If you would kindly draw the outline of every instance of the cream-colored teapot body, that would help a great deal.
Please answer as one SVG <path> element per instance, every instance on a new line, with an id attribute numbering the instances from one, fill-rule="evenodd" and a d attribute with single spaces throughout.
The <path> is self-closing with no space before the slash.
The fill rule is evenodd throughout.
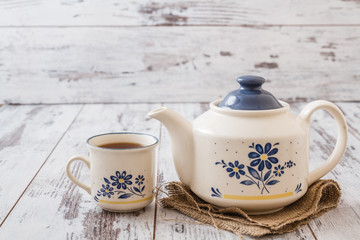
<path id="1" fill-rule="evenodd" d="M 310 185 L 334 168 L 344 154 L 347 140 L 347 127 L 341 111 L 332 103 L 322 100 L 309 103 L 298 117 L 289 112 L 289 104 L 279 101 L 284 107 L 276 109 L 257 111 L 236 111 L 218 107 L 219 101 L 212 102 L 209 110 L 190 123 L 174 112 L 166 108 L 160 108 L 152 111 L 149 115 L 162 121 L 169 131 L 172 141 L 175 166 L 180 179 L 184 184 L 189 185 L 192 191 L 203 200 L 221 207 L 237 206 L 251 214 L 262 214 L 276 211 L 295 201 L 305 194 Z M 334 151 L 325 163 L 313 171 L 309 173 L 309 129 L 311 114 L 318 109 L 323 109 L 329 112 L 337 121 L 338 129 L 338 139 Z"/>
<path id="2" fill-rule="evenodd" d="M 191 166 L 194 170 L 190 184 L 191 189 L 204 200 L 223 207 L 238 206 L 250 213 L 274 211 L 300 198 L 306 191 L 308 187 L 308 128 L 306 122 L 299 119 L 288 111 L 290 107 L 284 103 L 284 108 L 262 111 L 233 111 L 216 107 L 217 101 L 211 105 L 211 110 L 203 114 L 193 122 L 193 133 L 195 146 L 193 166 Z"/>

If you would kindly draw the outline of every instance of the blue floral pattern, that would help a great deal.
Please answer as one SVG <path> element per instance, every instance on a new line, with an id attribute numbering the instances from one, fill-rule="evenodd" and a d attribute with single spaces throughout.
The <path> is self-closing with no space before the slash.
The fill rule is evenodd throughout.
<path id="1" fill-rule="evenodd" d="M 275 143 L 272 147 L 272 143 L 266 143 L 264 147 L 262 145 L 258 144 L 254 145 L 254 143 L 248 147 L 255 149 L 255 151 L 248 154 L 248 157 L 252 160 L 250 164 L 253 167 L 258 166 L 258 171 L 263 171 L 263 170 L 266 165 L 266 168 L 270 170 L 272 168 L 272 164 L 275 164 L 279 162 L 277 158 L 273 156 L 278 152 L 278 148 L 274 148 L 274 146 L 279 145 L 279 143 Z"/>
<path id="2" fill-rule="evenodd" d="M 127 185 L 131 185 L 132 183 L 132 181 L 130 181 L 132 177 L 132 175 L 131 174 L 127 175 L 125 170 L 121 174 L 119 171 L 116 171 L 115 176 L 110 176 L 110 178 L 113 182 L 112 183 L 113 186 L 117 186 L 117 189 L 121 189 L 121 188 L 125 190 L 127 189 Z"/>
<path id="3" fill-rule="evenodd" d="M 143 184 L 145 179 L 144 180 L 144 176 L 142 174 L 140 177 L 140 175 L 136 178 L 135 179 L 135 183 L 139 185 Z"/>
<path id="4" fill-rule="evenodd" d="M 106 197 L 111 198 L 115 193 L 118 195 L 118 199 L 125 199 L 130 197 L 134 195 L 143 197 L 145 196 L 144 192 L 145 188 L 145 179 L 143 175 L 139 175 L 135 179 L 135 183 L 133 186 L 133 181 L 131 180 L 133 176 L 131 174 L 127 174 L 126 171 L 116 171 L 115 174 L 110 176 L 110 180 L 104 177 L 105 184 L 102 184 L 102 188 L 98 189 L 96 196 L 94 197 L 95 201 L 99 202 L 99 197 Z M 114 190 L 114 187 L 110 187 L 115 185 L 118 190 Z"/>
<path id="5" fill-rule="evenodd" d="M 241 181 L 240 184 L 247 186 L 255 185 L 263 195 L 264 191 L 270 193 L 268 187 L 277 184 L 281 181 L 275 178 L 280 178 L 287 171 L 284 169 L 293 167 L 297 165 L 293 161 L 289 160 L 283 164 L 279 164 L 279 159 L 275 156 L 278 152 L 278 147 L 279 143 L 267 143 L 263 146 L 260 144 L 251 143 L 253 144 L 249 148 L 254 150 L 248 153 L 248 156 L 250 160 L 250 164 L 245 168 L 245 164 L 240 164 L 238 160 L 234 162 L 229 162 L 227 163 L 223 160 L 215 163 L 215 165 L 220 165 L 225 168 L 231 178 L 235 176 L 239 180 L 241 176 L 245 176 L 245 180 Z M 211 188 L 213 197 L 221 197 L 220 192 L 218 189 Z M 301 183 L 297 191 L 301 190 Z M 273 168 L 274 163 L 278 165 Z"/>
<path id="6" fill-rule="evenodd" d="M 113 190 L 115 189 L 108 184 L 104 185 L 103 183 L 102 185 L 102 189 L 101 187 L 100 191 L 98 191 L 97 195 L 100 196 L 102 195 L 103 197 L 108 196 L 106 197 L 110 198 L 112 194 L 113 196 L 114 194 Z"/>
<path id="7" fill-rule="evenodd" d="M 297 193 L 301 192 L 302 190 L 301 186 L 302 186 L 301 182 L 300 185 L 299 183 L 294 191 Z"/>
<path id="8" fill-rule="evenodd" d="M 222 197 L 222 193 L 220 192 L 218 188 L 216 188 L 216 189 L 212 187 L 211 189 L 212 193 L 212 195 L 210 196 L 221 198 Z"/>
<path id="9" fill-rule="evenodd" d="M 290 168 L 297 165 L 291 160 L 290 159 L 287 163 L 286 161 L 286 167 L 288 168 Z"/>
<path id="10" fill-rule="evenodd" d="M 230 162 L 229 161 L 228 168 L 225 170 L 230 173 L 229 176 L 230 177 L 236 176 L 237 179 L 240 179 L 240 175 L 245 175 L 245 171 L 241 170 L 244 168 L 244 165 L 242 164 L 239 165 L 239 161 L 236 160 L 234 163 Z"/>
<path id="11" fill-rule="evenodd" d="M 223 168 L 226 168 L 226 170 L 229 174 L 229 177 L 233 177 L 235 176 L 239 180 L 241 175 L 245 175 L 245 171 L 243 170 L 245 166 L 243 164 L 239 164 L 239 161 L 236 160 L 234 163 L 230 162 L 227 165 L 224 160 L 221 160 L 221 162 L 216 162 L 215 165 L 219 165 L 218 164 L 222 165 Z"/>
<path id="12" fill-rule="evenodd" d="M 272 172 L 276 175 L 274 176 L 277 176 L 281 177 L 282 174 L 284 174 L 284 168 L 286 167 L 279 165 L 276 167 L 275 165 L 274 169 L 276 169 Z"/>

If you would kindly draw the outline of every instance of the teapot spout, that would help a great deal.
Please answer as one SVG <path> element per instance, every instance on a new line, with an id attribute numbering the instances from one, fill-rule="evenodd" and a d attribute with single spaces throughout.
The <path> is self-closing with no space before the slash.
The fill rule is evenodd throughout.
<path id="1" fill-rule="evenodd" d="M 194 159 L 194 143 L 193 139 L 192 124 L 176 112 L 165 107 L 160 107 L 148 113 L 149 116 L 158 120 L 164 124 L 168 131 L 170 135 L 172 148 L 173 157 L 176 171 L 181 182 L 186 185 L 190 185 L 192 175 Z"/>

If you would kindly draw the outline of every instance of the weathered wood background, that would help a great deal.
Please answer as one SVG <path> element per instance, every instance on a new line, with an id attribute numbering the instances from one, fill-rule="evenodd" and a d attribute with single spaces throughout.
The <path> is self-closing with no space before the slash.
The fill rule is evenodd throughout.
<path id="1" fill-rule="evenodd" d="M 223 96 L 237 87 L 236 77 L 246 74 L 258 74 L 268 79 L 265 88 L 281 99 L 291 102 L 292 112 L 299 113 L 306 103 L 314 99 L 332 100 L 343 110 L 349 126 L 349 144 L 342 162 L 324 178 L 334 178 L 342 187 L 343 196 L 339 207 L 304 225 L 295 232 L 277 236 L 268 236 L 260 239 L 360 239 L 360 176 L 358 172 L 360 168 L 360 6 L 359 0 L 298 0 L 290 1 L 274 0 L 232 1 L 228 0 L 170 1 L 139 1 L 119 0 L 99 1 L 65 0 L 52 1 L 38 0 L 2 0 L 0 4 L 0 239 L 238 239 L 234 234 L 206 225 L 194 224 L 193 220 L 175 211 L 162 209 L 153 203 L 142 211 L 125 214 L 107 213 L 96 207 L 87 194 L 69 181 L 64 170 L 66 161 L 73 153 L 86 154 L 85 139 L 94 134 L 117 131 L 135 131 L 146 132 L 160 137 L 158 169 L 158 184 L 178 179 L 172 163 L 168 133 L 160 123 L 146 117 L 146 113 L 159 106 L 168 106 L 178 111 L 190 120 L 208 109 L 208 102 Z M 320 111 L 315 114 L 311 131 L 311 170 L 321 164 L 331 152 L 336 140 L 335 124 L 328 114 Z M 86 182 L 90 172 L 80 163 L 76 163 L 73 172 Z"/>
<path id="2" fill-rule="evenodd" d="M 304 101 L 321 98 L 336 101 L 359 101 L 360 85 L 360 5 L 359 1 L 321 0 L 315 1 L 268 1 L 264 0 L 246 1 L 130 1 L 83 1 L 67 0 L 57 1 L 25 0 L 7 0 L 0 3 L 0 102 L 13 104 L 50 103 L 194 102 L 205 102 L 223 96 L 232 89 L 237 88 L 236 77 L 246 74 L 258 74 L 268 78 L 266 88 L 282 99 L 290 101 Z"/>

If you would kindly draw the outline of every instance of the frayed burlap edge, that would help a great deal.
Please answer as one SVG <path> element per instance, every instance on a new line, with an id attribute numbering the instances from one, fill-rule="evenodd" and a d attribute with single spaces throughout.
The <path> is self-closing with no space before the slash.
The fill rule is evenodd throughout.
<path id="1" fill-rule="evenodd" d="M 338 183 L 333 180 L 319 180 L 313 184 L 302 198 L 290 205 L 277 212 L 264 215 L 250 216 L 238 207 L 223 208 L 219 208 L 200 199 L 186 186 L 179 182 L 169 182 L 164 185 L 168 196 L 159 200 L 159 204 L 163 207 L 176 209 L 186 215 L 203 223 L 212 225 L 215 227 L 233 232 L 239 236 L 244 234 L 257 237 L 269 234 L 280 234 L 294 231 L 301 225 L 305 224 L 312 219 L 319 216 L 337 206 L 341 197 L 341 191 Z"/>

